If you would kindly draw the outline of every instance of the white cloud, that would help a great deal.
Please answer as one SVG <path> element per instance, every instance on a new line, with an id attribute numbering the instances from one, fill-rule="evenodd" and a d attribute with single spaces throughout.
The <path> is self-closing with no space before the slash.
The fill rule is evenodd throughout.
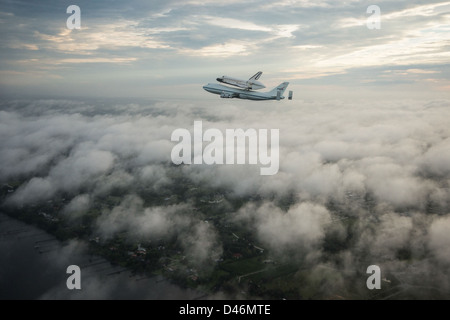
<path id="1" fill-rule="evenodd" d="M 225 43 L 217 44 L 212 45 L 203 47 L 199 49 L 190 49 L 186 48 L 178 50 L 180 53 L 193 56 L 218 57 L 225 57 L 225 58 L 237 55 L 248 55 L 252 53 L 249 50 L 249 43 L 242 41 L 238 41 L 230 41 Z"/>
<path id="2" fill-rule="evenodd" d="M 7 195 L 8 204 L 16 207 L 50 200 L 63 195 L 70 201 L 63 210 L 69 218 L 77 218 L 106 196 L 119 190 L 123 196 L 120 203 L 103 209 L 96 223 L 96 232 L 105 240 L 124 230 L 136 237 L 175 239 L 189 259 L 207 264 L 222 252 L 221 240 L 213 224 L 207 224 L 198 212 L 192 214 L 195 197 L 182 200 L 170 197 L 175 183 L 184 183 L 224 194 L 224 221 L 232 221 L 257 236 L 257 244 L 282 258 L 289 252 L 291 258 L 301 258 L 315 266 L 325 263 L 347 274 L 369 258 L 390 270 L 406 272 L 409 258 L 429 264 L 429 258 L 438 261 L 425 281 L 433 283 L 448 273 L 445 245 L 445 226 L 447 222 L 450 178 L 447 162 L 449 100 L 438 100 L 425 102 L 409 100 L 391 101 L 366 101 L 362 103 L 292 101 L 283 105 L 283 113 L 272 104 L 235 101 L 181 103 L 173 102 L 133 105 L 84 103 L 60 100 L 30 102 L 14 101 L 3 105 L 0 114 L 0 157 L 4 168 L 0 173 L 0 183 L 8 183 L 19 178 L 24 181 L 18 189 Z M 177 128 L 193 129 L 193 120 L 204 119 L 204 128 L 280 128 L 280 170 L 275 176 L 265 177 L 259 175 L 259 166 L 222 166 L 192 165 L 173 167 L 170 162 L 171 132 Z M 339 248 L 345 245 L 346 252 L 329 253 L 329 243 Z M 151 205 L 144 201 L 143 193 L 164 204 Z M 232 207 L 235 198 L 247 201 L 240 207 Z M 166 204 L 166 197 L 178 203 L 173 205 Z"/>
<path id="3" fill-rule="evenodd" d="M 382 4 L 379 5 L 380 9 L 380 14 L 381 22 L 392 20 L 405 20 L 411 17 L 433 17 L 449 11 L 450 9 L 450 2 L 444 2 L 442 3 L 436 3 L 423 5 L 419 5 L 411 8 L 385 13 L 384 8 Z M 365 26 L 368 18 L 371 14 L 367 14 L 364 18 L 356 18 L 352 17 L 344 18 L 338 21 L 338 25 L 343 28 L 358 26 Z"/>
<path id="4" fill-rule="evenodd" d="M 263 242 L 263 245 L 270 246 L 274 253 L 281 253 L 285 251 L 294 249 L 295 251 L 302 252 L 313 249 L 315 246 L 319 245 L 325 234 L 325 227 L 331 222 L 331 218 L 327 209 L 322 206 L 311 203 L 301 203 L 291 208 L 286 212 L 275 206 L 271 203 L 265 203 L 260 206 L 256 206 L 253 204 L 248 204 L 237 212 L 235 217 L 236 221 L 244 221 L 250 224 L 257 232 L 259 241 Z"/>
<path id="5" fill-rule="evenodd" d="M 258 31 L 269 32 L 273 30 L 266 26 L 257 25 L 251 22 L 235 19 L 229 18 L 225 18 L 218 16 L 201 16 L 197 17 L 204 20 L 208 24 L 209 24 L 225 28 L 234 29 L 238 29 L 254 31 Z"/>
<path id="6" fill-rule="evenodd" d="M 71 218 L 76 218 L 81 217 L 87 212 L 90 207 L 91 202 L 90 195 L 88 194 L 80 194 L 75 197 L 65 206 L 63 210 L 63 214 L 68 216 Z"/>
<path id="7" fill-rule="evenodd" d="M 446 215 L 445 217 L 441 217 L 434 220 L 430 227 L 429 233 L 429 244 L 434 254 L 438 261 L 448 265 L 450 262 L 450 217 Z"/>

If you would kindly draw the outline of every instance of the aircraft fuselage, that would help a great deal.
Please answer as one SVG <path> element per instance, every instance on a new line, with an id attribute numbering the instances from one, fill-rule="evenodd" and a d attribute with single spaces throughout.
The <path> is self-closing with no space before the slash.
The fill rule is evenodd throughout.
<path id="1" fill-rule="evenodd" d="M 239 89 L 226 86 L 219 84 L 209 83 L 202 88 L 211 93 L 217 94 L 221 96 L 221 98 L 236 98 L 252 100 L 277 100 L 277 95 L 270 92 L 258 92 L 246 90 Z M 284 99 L 284 96 L 280 96 L 279 99 Z"/>

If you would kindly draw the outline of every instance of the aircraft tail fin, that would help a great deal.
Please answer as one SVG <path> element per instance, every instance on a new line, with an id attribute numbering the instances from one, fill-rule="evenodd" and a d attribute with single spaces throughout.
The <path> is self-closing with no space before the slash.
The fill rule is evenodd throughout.
<path id="1" fill-rule="evenodd" d="M 280 93 L 280 97 L 282 95 L 288 86 L 289 84 L 289 82 L 284 82 L 282 83 L 270 91 L 271 94 L 274 95 L 278 95 L 278 91 Z"/>
<path id="2" fill-rule="evenodd" d="M 249 79 L 250 80 L 258 80 L 262 74 L 262 71 L 260 71 L 258 72 Z"/>

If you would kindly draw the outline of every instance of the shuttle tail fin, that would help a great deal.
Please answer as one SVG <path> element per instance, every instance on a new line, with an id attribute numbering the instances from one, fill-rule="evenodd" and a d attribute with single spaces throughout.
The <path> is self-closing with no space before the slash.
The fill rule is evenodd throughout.
<path id="1" fill-rule="evenodd" d="M 258 72 L 249 79 L 250 80 L 258 80 L 262 74 L 262 72 L 260 71 Z"/>

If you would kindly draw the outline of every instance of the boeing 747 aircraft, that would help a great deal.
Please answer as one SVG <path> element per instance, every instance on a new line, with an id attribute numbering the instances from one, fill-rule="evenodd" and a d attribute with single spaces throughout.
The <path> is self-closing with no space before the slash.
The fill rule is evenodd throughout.
<path id="1" fill-rule="evenodd" d="M 218 94 L 222 98 L 236 98 L 254 100 L 280 100 L 285 98 L 283 94 L 290 82 L 284 82 L 268 92 L 257 92 L 249 90 L 239 89 L 226 86 L 220 84 L 216 84 L 210 83 L 204 86 L 203 85 L 203 89 L 211 93 Z M 292 91 L 289 91 L 289 95 L 288 99 L 292 101 Z"/>

